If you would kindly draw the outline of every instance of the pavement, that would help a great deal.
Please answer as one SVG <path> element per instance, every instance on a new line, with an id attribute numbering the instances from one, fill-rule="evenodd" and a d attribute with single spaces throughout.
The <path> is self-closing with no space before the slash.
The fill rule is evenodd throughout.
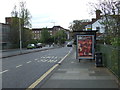
<path id="1" fill-rule="evenodd" d="M 61 64 L 61 65 L 58 66 L 57 69 L 56 68 L 45 82 L 44 80 L 44 83 L 39 87 L 42 89 L 47 88 L 45 89 L 55 90 L 53 89 L 60 90 L 58 89 L 66 90 L 70 90 L 74 89 L 81 90 L 120 90 L 119 86 L 117 82 L 117 79 L 107 68 L 103 67 L 96 67 L 95 65 L 95 61 L 93 60 L 94 61 L 88 60 L 82 60 L 79 62 L 80 61 L 76 59 L 76 54 L 75 49 L 69 54 L 71 55 L 67 56 Z"/>
<path id="2" fill-rule="evenodd" d="M 52 46 L 48 47 L 50 46 L 46 46 L 42 48 L 31 49 L 27 49 L 23 48 L 22 50 L 18 49 L 12 49 L 4 50 L 0 50 L 0 58 L 5 58 L 19 55 L 31 53 L 35 52 L 42 51 L 50 49 L 58 48 L 58 46 Z"/>

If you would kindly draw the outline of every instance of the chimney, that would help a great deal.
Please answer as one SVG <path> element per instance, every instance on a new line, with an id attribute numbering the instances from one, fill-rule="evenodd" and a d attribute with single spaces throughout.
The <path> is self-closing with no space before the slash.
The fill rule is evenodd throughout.
<path id="1" fill-rule="evenodd" d="M 92 18 L 92 22 L 95 22 L 97 20 L 94 18 Z"/>
<path id="2" fill-rule="evenodd" d="M 100 10 L 96 10 L 96 19 L 100 19 L 101 16 L 100 15 L 101 11 Z"/>

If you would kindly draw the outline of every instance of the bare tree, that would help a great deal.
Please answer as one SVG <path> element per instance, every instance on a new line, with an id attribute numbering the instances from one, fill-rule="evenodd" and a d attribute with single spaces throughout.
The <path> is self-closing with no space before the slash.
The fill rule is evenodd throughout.
<path id="1" fill-rule="evenodd" d="M 110 45 L 113 38 L 118 38 L 119 34 L 120 26 L 119 24 L 120 20 L 119 9 L 118 11 L 117 3 L 118 5 L 120 1 L 112 0 L 99 0 L 99 3 L 89 3 L 91 7 L 92 5 L 93 9 L 92 11 L 100 10 L 102 13 L 102 19 L 101 17 L 102 21 L 103 22 L 99 22 L 105 26 L 105 33 L 104 33 L 107 38 L 106 39 L 106 43 L 107 41 Z"/>

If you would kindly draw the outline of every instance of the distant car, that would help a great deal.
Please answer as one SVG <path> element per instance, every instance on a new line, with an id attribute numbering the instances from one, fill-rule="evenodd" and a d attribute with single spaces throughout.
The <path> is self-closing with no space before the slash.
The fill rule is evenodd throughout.
<path id="1" fill-rule="evenodd" d="M 72 47 L 73 43 L 72 42 L 68 42 L 67 45 L 67 47 Z"/>
<path id="2" fill-rule="evenodd" d="M 36 48 L 35 44 L 28 44 L 27 47 L 27 49 L 32 49 Z"/>
<path id="3" fill-rule="evenodd" d="M 42 43 L 37 43 L 36 46 L 36 48 L 42 48 Z"/>

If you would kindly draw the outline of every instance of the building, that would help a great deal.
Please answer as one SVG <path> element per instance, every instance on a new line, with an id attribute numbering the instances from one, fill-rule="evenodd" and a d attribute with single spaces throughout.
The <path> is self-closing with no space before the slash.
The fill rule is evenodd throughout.
<path id="1" fill-rule="evenodd" d="M 92 18 L 92 21 L 88 23 L 85 27 L 85 30 L 88 31 L 93 30 L 97 30 L 98 32 L 96 33 L 104 33 L 105 29 L 105 26 L 101 24 L 102 20 L 101 18 L 102 16 L 101 14 L 100 16 L 101 12 L 100 10 L 96 10 L 96 18 Z"/>
<path id="2" fill-rule="evenodd" d="M 70 39 L 70 34 L 69 36 L 70 31 L 66 29 L 62 28 L 64 27 L 58 26 L 54 26 L 51 28 L 47 28 L 49 33 L 50 33 L 51 36 L 56 34 L 59 30 L 64 30 L 67 35 L 67 39 Z M 32 31 L 33 35 L 33 39 L 40 39 L 42 28 L 33 28 Z"/>
<path id="3" fill-rule="evenodd" d="M 10 44 L 11 45 L 9 41 L 9 36 L 10 28 L 9 24 L 0 23 L 0 49 L 6 49 L 10 48 Z"/>

